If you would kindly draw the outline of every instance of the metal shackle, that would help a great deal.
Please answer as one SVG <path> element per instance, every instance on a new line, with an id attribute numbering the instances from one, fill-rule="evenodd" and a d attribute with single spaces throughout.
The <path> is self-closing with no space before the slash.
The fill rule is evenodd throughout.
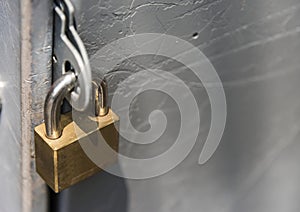
<path id="1" fill-rule="evenodd" d="M 101 117 L 107 115 L 109 109 L 107 105 L 107 100 L 108 94 L 107 83 L 105 79 L 97 79 L 92 82 L 93 93 L 93 97 L 95 106 L 95 116 L 99 116 Z"/>
<path id="2" fill-rule="evenodd" d="M 65 74 L 55 81 L 47 95 L 46 98 L 44 106 L 44 114 L 46 133 L 46 137 L 50 139 L 56 139 L 60 137 L 62 133 L 62 128 L 60 119 L 61 113 L 61 107 L 63 100 L 70 91 L 74 88 L 76 84 L 76 79 L 77 81 L 75 74 L 70 71 L 65 73 Z"/>

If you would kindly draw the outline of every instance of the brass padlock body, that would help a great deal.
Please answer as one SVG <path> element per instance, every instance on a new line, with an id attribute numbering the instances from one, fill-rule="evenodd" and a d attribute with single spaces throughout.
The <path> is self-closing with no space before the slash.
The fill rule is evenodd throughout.
<path id="1" fill-rule="evenodd" d="M 85 137 L 93 137 L 93 133 L 99 133 L 99 130 L 104 139 L 102 142 L 106 142 L 114 151 L 118 152 L 118 141 L 119 137 L 118 128 L 119 118 L 110 108 L 107 115 L 102 117 L 95 117 L 94 119 L 97 123 L 97 128 L 90 132 L 86 133 L 84 131 L 80 131 L 78 125 L 72 120 L 71 113 L 67 114 L 61 116 L 61 122 L 63 126 L 63 132 L 60 138 L 54 140 L 46 138 L 45 131 L 45 124 L 41 124 L 35 128 L 36 170 L 45 181 L 55 192 L 59 192 L 64 189 L 69 187 L 87 178 L 101 170 L 98 166 L 91 161 L 83 150 L 78 140 Z M 109 165 L 113 163 L 117 160 L 117 154 L 113 154 L 115 155 L 105 159 L 104 164 Z"/>

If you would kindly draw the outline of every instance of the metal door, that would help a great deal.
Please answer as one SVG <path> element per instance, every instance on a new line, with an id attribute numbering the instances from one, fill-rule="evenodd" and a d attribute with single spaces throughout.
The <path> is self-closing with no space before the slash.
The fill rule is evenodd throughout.
<path id="1" fill-rule="evenodd" d="M 126 211 L 130 212 L 175 211 L 231 211 L 282 211 L 295 212 L 300 210 L 298 198 L 300 191 L 298 184 L 300 169 L 298 163 L 300 159 L 299 128 L 299 118 L 300 113 L 298 93 L 300 76 L 298 55 L 300 55 L 300 2 L 296 0 L 281 1 L 277 0 L 255 1 L 228 0 L 218 1 L 150 1 L 146 0 L 140 1 L 125 0 L 115 1 L 104 1 L 92 0 L 88 1 L 74 0 L 78 30 L 85 44 L 91 58 L 104 46 L 120 38 L 141 33 L 161 33 L 175 36 L 191 43 L 200 49 L 208 58 L 215 68 L 222 81 L 226 96 L 227 106 L 227 118 L 226 127 L 220 145 L 211 159 L 201 166 L 197 162 L 210 126 L 211 112 L 208 96 L 201 82 L 196 80 L 189 70 L 183 65 L 164 57 L 140 56 L 123 61 L 113 72 L 106 73 L 110 87 L 111 97 L 121 81 L 133 73 L 149 68 L 161 69 L 177 74 L 187 84 L 195 96 L 201 116 L 200 130 L 196 145 L 186 159 L 170 172 L 154 178 L 141 180 L 127 179 L 120 178 L 107 173 L 102 173 L 53 197 L 53 206 L 58 211 L 64 212 L 75 211 Z M 153 92 L 136 97 L 132 111 L 132 123 L 139 130 L 149 130 L 148 115 L 152 110 L 161 109 L 173 123 L 179 120 L 178 111 L 170 98 L 159 93 Z M 171 139 L 166 135 L 159 138 L 156 143 L 147 147 L 131 144 L 121 139 L 121 153 L 138 158 L 143 158 L 166 151 L 172 144 Z M 96 71 L 98 63 L 93 60 L 91 65 Z M 165 84 L 157 85 L 163 87 L 169 85 L 167 79 Z"/>

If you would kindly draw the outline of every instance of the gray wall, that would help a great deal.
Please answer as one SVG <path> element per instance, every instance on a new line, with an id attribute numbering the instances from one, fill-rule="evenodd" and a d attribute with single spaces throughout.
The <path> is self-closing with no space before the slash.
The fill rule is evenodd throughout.
<path id="1" fill-rule="evenodd" d="M 126 0 L 114 1 L 110 0 L 102 1 L 93 0 L 87 1 L 74 0 L 77 7 L 76 16 L 80 34 L 87 46 L 89 55 L 93 56 L 104 45 L 121 37 L 136 33 L 154 32 L 171 34 L 191 42 L 202 50 L 214 65 L 224 85 L 228 107 L 228 115 L 227 124 L 221 144 L 212 159 L 202 166 L 197 165 L 197 160 L 207 134 L 210 121 L 210 108 L 205 90 L 200 82 L 190 83 L 190 87 L 196 95 L 201 115 L 201 130 L 198 142 L 191 153 L 180 165 L 170 172 L 162 176 L 146 180 L 123 180 L 103 173 L 56 196 L 61 211 L 81 211 L 84 207 L 88 210 L 142 212 L 163 211 L 191 211 L 228 212 L 253 211 L 296 212 L 300 210 L 299 198 L 300 194 L 299 184 L 300 168 L 298 163 L 300 159 L 299 126 L 300 104 L 298 92 L 300 85 L 299 57 L 300 53 L 300 0 L 266 0 L 262 1 L 226 0 L 184 1 L 180 0 L 170 1 L 138 1 Z M 123 62 L 115 72 L 107 73 L 112 92 L 123 78 L 143 67 L 156 67 L 176 72 L 189 83 L 193 78 L 188 70 L 173 61 L 161 62 L 145 56 Z M 168 145 L 153 146 L 150 150 L 121 141 L 121 152 L 131 156 L 142 157 Z M 133 121 L 138 127 L 148 121 L 143 112 L 151 109 L 146 100 L 142 97 L 135 102 L 140 110 Z M 166 97 L 156 98 L 154 94 L 152 101 L 157 101 L 165 112 L 170 111 Z M 197 39 L 192 38 L 196 31 L 199 35 Z M 142 122 L 138 122 L 138 117 L 146 119 Z"/>
<path id="2" fill-rule="evenodd" d="M 20 75 L 20 31 L 19 4 L 18 0 L 4 0 L 0 2 L 0 54 L 1 58 L 0 63 L 0 93 L 3 103 L 3 108 L 0 123 L 0 165 L 1 169 L 0 174 L 1 187 L 0 204 L 0 211 L 6 212 L 15 211 L 21 211 L 22 204 L 21 167 L 21 118 L 20 91 L 21 86 Z"/>

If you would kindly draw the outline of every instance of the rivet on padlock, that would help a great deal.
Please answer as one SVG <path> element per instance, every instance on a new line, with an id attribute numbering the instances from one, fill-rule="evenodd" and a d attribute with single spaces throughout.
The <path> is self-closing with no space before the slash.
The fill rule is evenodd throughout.
<path id="1" fill-rule="evenodd" d="M 118 152 L 118 143 L 119 135 L 117 130 L 119 118 L 106 105 L 107 91 L 106 81 L 93 83 L 95 88 L 94 92 L 95 106 L 95 112 L 98 116 L 92 120 L 97 124 L 95 128 L 88 132 L 81 130 L 75 130 L 80 127 L 72 120 L 72 113 L 60 115 L 60 107 L 63 100 L 67 93 L 71 91 L 76 82 L 76 77 L 72 72 L 68 72 L 57 80 L 53 85 L 49 92 L 45 101 L 45 109 L 44 114 L 45 118 L 45 122 L 35 128 L 35 143 L 36 165 L 36 170 L 49 186 L 56 192 L 58 192 L 85 179 L 101 170 L 99 167 L 90 160 L 83 150 L 79 142 L 88 138 L 95 139 L 99 139 L 98 133 L 100 132 L 103 138 L 102 142 L 106 142 L 114 151 Z M 105 165 L 109 165 L 117 160 L 117 153 L 105 160 Z"/>

